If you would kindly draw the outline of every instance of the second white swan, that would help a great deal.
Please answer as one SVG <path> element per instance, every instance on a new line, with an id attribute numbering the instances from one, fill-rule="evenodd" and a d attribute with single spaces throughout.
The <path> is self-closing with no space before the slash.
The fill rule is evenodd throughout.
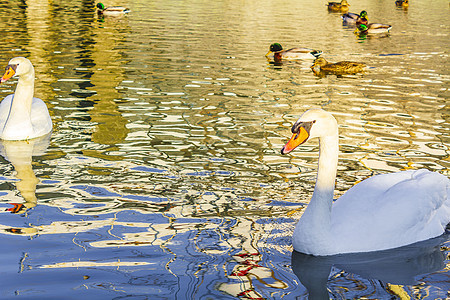
<path id="1" fill-rule="evenodd" d="M 309 204 L 295 228 L 293 236 L 293 246 L 296 251 L 319 256 L 346 253 L 377 251 L 399 247 L 435 237 L 443 234 L 450 219 L 450 180 L 442 174 L 425 170 L 411 170 L 374 176 L 355 185 L 333 203 L 333 197 L 338 159 L 338 126 L 335 118 L 329 113 L 321 109 L 312 109 L 305 112 L 295 123 L 292 128 L 293 136 L 281 150 L 282 154 L 287 154 L 310 138 L 319 138 L 319 162 L 315 188 Z"/>

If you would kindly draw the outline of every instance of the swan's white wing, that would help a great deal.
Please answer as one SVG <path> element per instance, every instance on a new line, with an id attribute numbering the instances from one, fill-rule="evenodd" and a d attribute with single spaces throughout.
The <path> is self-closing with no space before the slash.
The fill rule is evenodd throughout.
<path id="1" fill-rule="evenodd" d="M 344 249 L 354 249 L 346 252 L 373 251 L 397 247 L 438 236 L 443 233 L 446 225 L 450 220 L 450 181 L 446 176 L 425 170 L 411 170 L 396 173 L 374 176 L 356 185 L 350 189 L 334 203 L 332 211 L 332 231 L 338 247 Z"/>
<path id="2" fill-rule="evenodd" d="M 52 131 L 52 122 L 46 105 L 41 99 L 37 98 L 33 98 L 31 109 L 31 121 L 33 129 L 33 134 L 26 137 L 27 139 L 31 139 L 45 135 Z M 10 112 L 14 94 L 11 94 L 4 98 L 0 104 L 0 132 L 2 132 L 4 128 L 5 124 L 8 119 Z M 23 139 L 21 138 L 19 133 L 19 139 Z"/>
<path id="3" fill-rule="evenodd" d="M 33 127 L 34 135 L 32 138 L 38 137 L 44 135 L 48 133 L 52 130 L 52 122 L 46 104 L 41 99 L 37 98 L 33 98 L 31 110 L 31 120 Z"/>
<path id="4" fill-rule="evenodd" d="M 13 97 L 13 94 L 6 96 L 0 103 L 0 132 L 3 130 L 4 126 L 9 115 L 10 110 Z"/>

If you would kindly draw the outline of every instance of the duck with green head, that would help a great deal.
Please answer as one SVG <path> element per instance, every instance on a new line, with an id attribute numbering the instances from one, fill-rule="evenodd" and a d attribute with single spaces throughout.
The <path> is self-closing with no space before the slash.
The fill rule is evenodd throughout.
<path id="1" fill-rule="evenodd" d="M 363 24 L 367 25 L 368 23 L 368 15 L 367 11 L 363 10 L 359 15 L 355 13 L 347 13 L 343 15 L 342 14 L 343 23 L 346 25 L 351 25 L 355 24 L 356 25 Z"/>
<path id="2" fill-rule="evenodd" d="M 99 15 L 114 16 L 119 16 L 127 13 L 131 11 L 127 8 L 119 6 L 105 7 L 106 6 L 102 3 L 97 3 L 96 8 L 97 6 L 97 12 Z"/>
<path id="3" fill-rule="evenodd" d="M 306 48 L 299 48 L 301 47 L 286 49 L 288 50 L 284 50 L 280 43 L 274 43 L 270 45 L 269 51 L 266 55 L 266 59 L 273 61 L 278 62 L 282 60 L 295 60 L 310 59 L 314 59 L 318 57 L 322 54 L 323 51 Z"/>
<path id="4" fill-rule="evenodd" d="M 392 26 L 391 25 L 376 23 L 371 23 L 367 24 L 360 24 L 357 26 L 357 30 L 354 32 L 361 34 L 374 34 L 387 33 L 391 30 Z"/>

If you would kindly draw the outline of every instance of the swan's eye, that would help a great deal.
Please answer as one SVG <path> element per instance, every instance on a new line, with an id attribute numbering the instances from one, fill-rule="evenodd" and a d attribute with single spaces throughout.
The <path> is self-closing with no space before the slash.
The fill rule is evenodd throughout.
<path id="1" fill-rule="evenodd" d="M 296 123 L 292 126 L 291 131 L 293 134 L 295 133 L 298 133 L 300 127 L 302 123 Z"/>
<path id="2" fill-rule="evenodd" d="M 10 64 L 5 67 L 5 71 L 6 71 L 10 68 L 12 68 L 14 71 L 15 73 L 18 65 L 19 64 Z"/>
<path id="3" fill-rule="evenodd" d="M 309 133 L 310 130 L 312 126 L 316 121 L 317 120 L 312 120 L 314 121 L 304 122 L 300 122 L 296 123 L 292 126 L 291 131 L 294 135 L 296 133 L 298 134 L 300 130 L 301 126 L 302 127 Z"/>

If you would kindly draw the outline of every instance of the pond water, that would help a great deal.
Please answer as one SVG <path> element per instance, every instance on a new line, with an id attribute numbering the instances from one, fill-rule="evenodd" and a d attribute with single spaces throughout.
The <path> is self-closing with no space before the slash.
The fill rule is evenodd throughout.
<path id="1" fill-rule="evenodd" d="M 369 11 L 369 21 L 393 25 L 390 35 L 356 37 L 354 28 L 343 26 L 339 13 L 328 13 L 323 1 L 290 0 L 282 1 L 166 1 L 112 1 L 106 5 L 127 5 L 132 12 L 121 18 L 102 18 L 95 16 L 94 1 L 1 1 L 1 64 L 5 66 L 13 56 L 27 56 L 36 69 L 35 95 L 46 102 L 55 125 L 51 136 L 28 142 L 3 142 L 0 163 L 0 296 L 51 299 L 111 298 L 150 299 L 308 299 L 308 289 L 319 298 L 431 299 L 448 297 L 450 274 L 450 238 L 444 237 L 433 245 L 429 243 L 398 252 L 381 253 L 385 265 L 396 266 L 387 277 L 369 272 L 384 264 L 368 264 L 379 258 L 366 255 L 328 261 L 292 254 L 291 237 L 294 226 L 313 192 L 317 160 L 318 141 L 312 141 L 290 155 L 281 156 L 280 149 L 290 136 L 290 128 L 302 111 L 319 106 L 333 113 L 340 125 L 340 157 L 335 197 L 359 181 L 376 174 L 423 167 L 449 176 L 449 112 L 447 104 L 449 83 L 449 4 L 443 0 L 412 0 L 408 9 L 396 8 L 393 0 L 366 0 L 350 2 L 351 12 Z M 370 68 L 365 74 L 317 77 L 310 70 L 311 61 L 270 64 L 264 56 L 273 41 L 288 47 L 300 46 L 323 50 L 323 57 L 331 61 L 352 60 L 366 63 Z M 17 80 L 10 80 L 0 86 L 1 99 L 14 91 Z"/>

